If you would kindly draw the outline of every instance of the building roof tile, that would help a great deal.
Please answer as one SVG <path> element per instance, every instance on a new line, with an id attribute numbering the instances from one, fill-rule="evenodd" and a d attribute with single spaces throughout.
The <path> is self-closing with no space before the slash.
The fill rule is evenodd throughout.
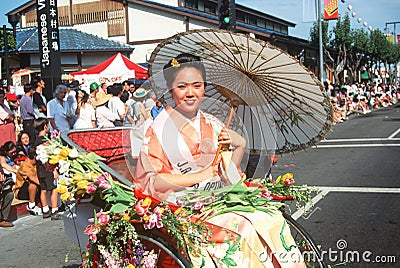
<path id="1" fill-rule="evenodd" d="M 117 51 L 132 51 L 134 48 L 130 45 L 124 44 L 80 31 L 73 28 L 59 27 L 60 45 L 60 51 L 108 51 L 112 50 Z M 37 27 L 31 27 L 17 30 L 16 35 L 17 46 L 15 50 L 21 53 L 26 52 L 38 51 L 38 32 Z"/>

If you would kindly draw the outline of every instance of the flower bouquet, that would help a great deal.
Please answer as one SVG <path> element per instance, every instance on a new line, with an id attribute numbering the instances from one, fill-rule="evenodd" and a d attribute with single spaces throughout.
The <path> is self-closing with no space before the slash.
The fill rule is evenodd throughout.
<path id="1" fill-rule="evenodd" d="M 201 256 L 204 249 L 211 253 L 223 264 L 228 267 L 237 265 L 236 259 L 240 257 L 238 238 L 227 234 L 228 239 L 219 248 L 212 243 L 212 233 L 206 221 L 216 216 L 233 211 L 239 211 L 250 212 L 256 210 L 267 212 L 278 209 L 282 204 L 273 200 L 275 196 L 289 195 L 304 202 L 310 200 L 311 190 L 305 186 L 295 188 L 293 175 L 289 173 L 279 177 L 274 183 L 245 184 L 241 181 L 236 184 L 213 191 L 187 191 L 185 196 L 178 200 L 177 206 L 172 206 L 166 202 L 157 200 L 142 194 L 138 194 L 137 189 L 133 189 L 115 180 L 107 173 L 102 171 L 97 162 L 103 159 L 94 153 L 79 152 L 75 149 L 63 145 L 59 137 L 55 135 L 45 143 L 39 146 L 37 156 L 41 161 L 55 167 L 60 175 L 57 190 L 60 194 L 63 201 L 70 201 L 79 202 L 83 196 L 96 196 L 105 201 L 101 211 L 93 213 L 93 217 L 84 232 L 88 235 L 88 243 L 84 254 L 83 267 L 157 267 L 158 253 L 146 247 L 138 236 L 138 228 L 145 230 L 155 229 L 162 230 L 170 237 L 174 245 L 182 254 L 190 259 L 197 256 Z"/>

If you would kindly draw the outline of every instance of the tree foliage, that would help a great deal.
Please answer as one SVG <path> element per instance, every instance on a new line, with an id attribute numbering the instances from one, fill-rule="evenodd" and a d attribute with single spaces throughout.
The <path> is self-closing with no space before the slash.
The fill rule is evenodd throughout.
<path id="1" fill-rule="evenodd" d="M 363 29 L 355 29 L 351 28 L 350 16 L 346 13 L 343 17 L 341 15 L 329 32 L 329 24 L 326 20 L 322 22 L 322 34 L 324 53 L 324 61 L 329 68 L 332 68 L 336 83 L 343 83 L 340 78 L 340 74 L 346 69 L 350 72 L 350 82 L 356 81 L 358 72 L 367 70 L 372 78 L 371 74 L 380 73 L 378 70 L 383 65 L 388 72 L 392 81 L 396 74 L 396 65 L 400 60 L 400 54 L 399 45 L 390 43 L 386 38 L 385 34 L 381 30 L 377 29 L 372 31 L 367 31 Z M 310 29 L 310 43 L 314 45 L 319 45 L 319 37 L 318 24 L 316 21 Z"/>
<path id="2" fill-rule="evenodd" d="M 13 32 L 11 31 L 6 31 L 8 44 L 8 49 L 10 50 L 14 50 L 16 46 L 16 41 L 13 35 Z M 1 33 L 0 40 L 0 50 L 4 50 L 5 48 L 4 36 L 3 29 L 0 29 L 0 35 Z"/>

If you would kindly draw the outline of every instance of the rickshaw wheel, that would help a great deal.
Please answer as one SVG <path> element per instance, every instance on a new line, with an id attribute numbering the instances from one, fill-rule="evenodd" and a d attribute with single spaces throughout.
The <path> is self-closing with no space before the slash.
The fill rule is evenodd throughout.
<path id="1" fill-rule="evenodd" d="M 153 250 L 154 253 L 158 255 L 157 264 L 156 262 L 156 267 L 171 268 L 179 267 L 186 268 L 190 268 L 191 266 L 189 261 L 172 245 L 162 238 L 158 236 L 154 235 L 149 232 L 138 231 L 138 237 L 142 242 L 147 250 L 149 251 Z"/>
<path id="2" fill-rule="evenodd" d="M 293 237 L 303 257 L 307 267 L 323 268 L 328 267 L 324 263 L 322 258 L 321 253 L 318 247 L 306 230 L 287 213 L 282 213 L 287 222 L 290 228 Z"/>

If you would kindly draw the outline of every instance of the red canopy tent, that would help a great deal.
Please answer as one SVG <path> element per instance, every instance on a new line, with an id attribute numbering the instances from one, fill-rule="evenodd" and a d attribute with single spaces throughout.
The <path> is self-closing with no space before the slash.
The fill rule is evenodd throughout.
<path id="1" fill-rule="evenodd" d="M 135 63 L 130 60 L 125 56 L 120 53 L 115 54 L 115 55 L 101 63 L 95 66 L 82 71 L 74 72 L 70 74 L 77 80 L 81 83 L 84 88 L 89 86 L 92 82 L 112 84 L 113 83 L 123 82 L 124 80 L 128 80 L 135 79 L 144 80 L 148 79 L 147 69 Z"/>

